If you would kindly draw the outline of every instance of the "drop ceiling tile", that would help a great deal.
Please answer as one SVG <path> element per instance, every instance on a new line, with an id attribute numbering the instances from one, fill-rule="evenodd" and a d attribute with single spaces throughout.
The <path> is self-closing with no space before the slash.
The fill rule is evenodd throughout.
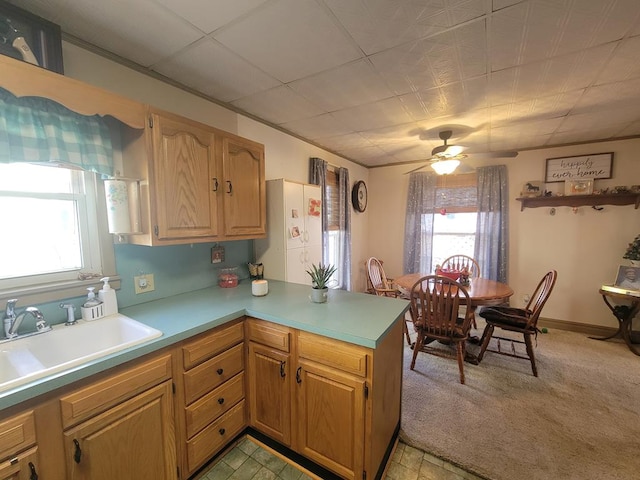
<path id="1" fill-rule="evenodd" d="M 607 44 L 582 51 L 543 61 L 507 69 L 492 73 L 489 84 L 489 101 L 491 105 L 498 105 L 502 103 L 518 102 L 546 95 L 585 88 L 594 83 L 599 71 L 604 68 L 616 44 Z"/>
<path id="2" fill-rule="evenodd" d="M 567 116 L 557 131 L 601 131 L 601 126 L 617 124 L 629 124 L 640 120 L 640 115 L 636 105 L 628 105 L 630 106 L 616 108 L 600 109 L 594 111 Z"/>
<path id="3" fill-rule="evenodd" d="M 559 117 L 567 115 L 575 108 L 585 91 L 584 89 L 573 90 L 573 91 L 546 96 L 520 102 L 512 103 L 507 103 L 491 107 L 491 124 L 496 127 L 511 122 L 523 120 L 530 120 Z"/>
<path id="4" fill-rule="evenodd" d="M 281 125 L 281 127 L 294 133 L 314 141 L 318 139 L 355 133 L 352 128 L 346 125 L 341 121 L 333 116 L 333 114 L 326 113 L 318 116 L 290 122 Z"/>
<path id="5" fill-rule="evenodd" d="M 396 94 L 402 94 L 429 88 L 482 75 L 486 73 L 485 27 L 483 22 L 477 22 L 430 38 L 406 44 L 380 53 L 370 57 L 372 64 L 385 78 Z"/>
<path id="6" fill-rule="evenodd" d="M 126 0 L 111 0 L 107 2 L 97 2 L 90 0 L 77 0 L 67 5 L 65 14 L 61 21 L 61 26 L 64 31 L 131 61 L 147 67 L 173 54 L 201 37 L 201 32 L 182 19 L 172 14 L 164 8 L 160 8 L 152 0 L 138 0 L 134 2 Z"/>
<path id="7" fill-rule="evenodd" d="M 214 38 L 272 76 L 286 83 L 335 67 L 361 57 L 361 53 L 349 38 L 314 0 L 279 0 L 270 2 L 253 14 L 214 34 Z"/>
<path id="8" fill-rule="evenodd" d="M 354 62 L 290 83 L 291 88 L 308 99 L 315 104 L 330 112 L 391 97 L 393 93 L 384 80 L 373 68 L 367 60 L 359 60 Z"/>
<path id="9" fill-rule="evenodd" d="M 360 147 L 345 149 L 338 152 L 341 155 L 359 162 L 369 164 L 374 163 L 388 163 L 390 160 L 390 156 L 378 147 L 371 145 L 373 146 Z"/>
<path id="10" fill-rule="evenodd" d="M 609 61 L 597 79 L 596 83 L 599 84 L 622 81 L 640 77 L 640 35 L 620 41 L 617 45 L 611 56 Z"/>
<path id="11" fill-rule="evenodd" d="M 575 111 L 579 113 L 584 113 L 597 110 L 614 106 L 626 107 L 627 106 L 635 106 L 638 110 L 639 118 L 640 116 L 640 78 L 623 82 L 619 82 L 595 86 L 588 89 L 575 107 Z"/>
<path id="12" fill-rule="evenodd" d="M 365 138 L 359 133 L 352 133 L 348 134 L 315 139 L 317 143 L 326 147 L 334 151 L 338 151 L 356 148 L 360 148 L 373 146 L 373 143 Z"/>
<path id="13" fill-rule="evenodd" d="M 192 45 L 170 59 L 153 66 L 155 70 L 186 85 L 196 89 L 216 99 L 227 102 L 275 87 L 280 83 L 233 53 L 210 39 L 206 38 Z"/>
<path id="14" fill-rule="evenodd" d="M 363 51 L 369 55 L 421 38 L 441 32 L 446 29 L 489 14 L 487 0 L 450 0 L 444 1 L 422 0 L 369 0 L 345 2 L 344 0 L 325 0 L 325 3 L 350 33 Z"/>
<path id="15" fill-rule="evenodd" d="M 317 116 L 327 112 L 306 99 L 288 87 L 283 85 L 269 90 L 259 92 L 232 102 L 233 105 L 251 114 L 275 124 L 282 124 L 306 118 Z"/>
<path id="16" fill-rule="evenodd" d="M 399 97 L 414 120 L 418 121 L 431 118 L 436 118 L 444 116 L 461 115 L 469 111 L 485 108 L 487 104 L 487 81 L 484 76 L 478 78 L 452 84 L 437 88 L 410 93 Z"/>
<path id="17" fill-rule="evenodd" d="M 413 120 L 403 106 L 402 102 L 398 98 L 394 97 L 375 102 L 333 112 L 333 116 L 343 124 L 348 126 L 354 131 L 361 131 L 384 127 L 389 125 L 409 123 Z"/>
<path id="18" fill-rule="evenodd" d="M 248 13 L 266 2 L 266 0 L 235 0 L 231 1 L 223 0 L 154 0 L 189 22 L 205 33 L 210 33 L 230 22 L 231 22 Z"/>

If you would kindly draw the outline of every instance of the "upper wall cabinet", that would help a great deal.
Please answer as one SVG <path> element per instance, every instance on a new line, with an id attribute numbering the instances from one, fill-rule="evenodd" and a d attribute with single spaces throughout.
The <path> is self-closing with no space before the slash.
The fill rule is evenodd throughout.
<path id="1" fill-rule="evenodd" d="M 266 236 L 266 195 L 264 145 L 235 136 L 226 135 L 222 136 L 222 157 L 224 188 L 223 202 L 224 206 L 224 233 L 227 238 L 257 238 Z"/>
<path id="2" fill-rule="evenodd" d="M 217 194 L 219 187 L 219 171 L 215 151 L 216 138 L 212 130 L 194 122 L 167 114 L 152 113 L 150 117 L 151 147 L 152 154 L 149 160 L 149 190 L 151 206 L 152 229 L 154 238 L 161 242 L 183 239 L 216 239 L 219 235 L 219 220 Z"/>
<path id="3" fill-rule="evenodd" d="M 151 109 L 146 134 L 147 152 L 141 151 L 141 142 L 136 138 L 123 142 L 123 162 L 126 176 L 141 179 L 142 234 L 129 236 L 130 243 L 145 245 L 163 245 L 257 238 L 265 235 L 266 226 L 264 146 L 171 113 Z"/>

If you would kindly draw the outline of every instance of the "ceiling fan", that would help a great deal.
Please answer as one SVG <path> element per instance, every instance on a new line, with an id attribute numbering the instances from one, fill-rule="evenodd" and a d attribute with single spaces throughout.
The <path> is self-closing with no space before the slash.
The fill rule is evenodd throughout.
<path id="1" fill-rule="evenodd" d="M 452 145 L 448 144 L 448 140 L 452 137 L 452 130 L 443 130 L 439 132 L 439 138 L 443 141 L 443 145 L 439 145 L 432 149 L 431 155 L 426 164 L 405 173 L 408 174 L 421 170 L 430 166 L 438 175 L 443 175 L 452 174 L 456 169 L 460 173 L 468 173 L 474 170 L 471 166 L 462 164 L 461 160 L 469 156 L 464 153 L 464 147 L 459 145 Z M 513 150 L 509 152 L 491 152 L 481 155 L 489 155 L 492 157 L 516 157 L 519 153 Z M 419 138 L 423 139 L 422 133 Z"/>

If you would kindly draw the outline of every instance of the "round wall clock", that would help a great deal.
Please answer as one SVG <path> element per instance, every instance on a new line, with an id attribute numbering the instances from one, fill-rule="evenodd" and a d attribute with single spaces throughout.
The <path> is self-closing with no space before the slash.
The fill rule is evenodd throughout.
<path id="1" fill-rule="evenodd" d="M 354 185 L 352 191 L 352 201 L 353 207 L 356 211 L 360 212 L 364 212 L 367 206 L 367 189 L 366 185 L 364 181 L 357 181 Z"/>

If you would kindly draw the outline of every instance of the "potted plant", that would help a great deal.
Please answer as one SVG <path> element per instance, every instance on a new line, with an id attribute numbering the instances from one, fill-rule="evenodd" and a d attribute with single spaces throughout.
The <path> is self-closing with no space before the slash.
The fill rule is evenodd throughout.
<path id="1" fill-rule="evenodd" d="M 332 275 L 336 272 L 337 268 L 332 265 L 312 264 L 311 269 L 306 271 L 311 278 L 312 282 L 311 300 L 315 303 L 326 303 L 328 290 L 327 285 L 330 280 Z"/>
<path id="2" fill-rule="evenodd" d="M 637 235 L 632 243 L 628 244 L 628 248 L 623 256 L 624 259 L 629 259 L 634 266 L 640 266 L 640 234 Z"/>

